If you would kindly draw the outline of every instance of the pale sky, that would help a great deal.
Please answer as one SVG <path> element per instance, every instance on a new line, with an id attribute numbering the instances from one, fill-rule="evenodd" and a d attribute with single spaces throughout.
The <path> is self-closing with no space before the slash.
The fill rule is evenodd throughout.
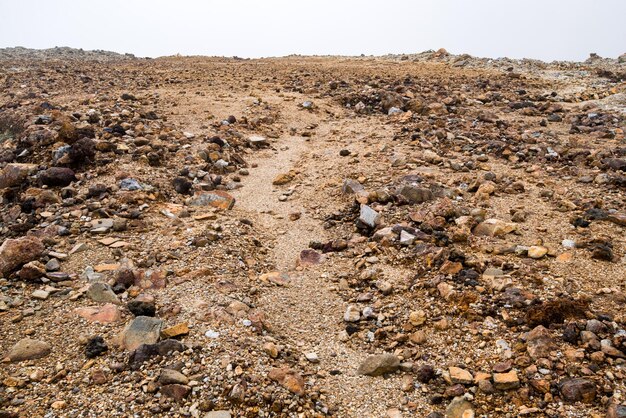
<path id="1" fill-rule="evenodd" d="M 546 60 L 585 60 L 591 51 L 606 57 L 615 57 L 626 52 L 626 0 L 342 0 L 177 0 L 0 0 L 0 47 L 19 46 L 38 48 L 65 46 L 87 49 L 101 49 L 152 57 L 177 54 L 253 57 L 281 56 L 291 54 L 314 55 L 380 55 L 388 53 L 414 53 L 443 47 L 455 54 L 464 53 L 484 57 L 536 58 Z"/>

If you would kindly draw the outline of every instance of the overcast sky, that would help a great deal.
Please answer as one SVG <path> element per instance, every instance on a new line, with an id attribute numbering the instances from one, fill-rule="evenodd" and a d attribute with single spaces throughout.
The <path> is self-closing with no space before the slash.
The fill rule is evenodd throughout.
<path id="1" fill-rule="evenodd" d="M 172 54 L 256 57 L 295 54 L 372 55 L 419 52 L 442 47 L 453 53 L 468 53 L 476 56 L 495 57 L 584 60 L 591 51 L 607 57 L 616 57 L 626 51 L 626 0 L 308 0 L 176 0 L 0 0 L 0 47 L 19 46 L 38 48 L 65 46 L 87 49 L 102 49 L 153 57 Z"/>

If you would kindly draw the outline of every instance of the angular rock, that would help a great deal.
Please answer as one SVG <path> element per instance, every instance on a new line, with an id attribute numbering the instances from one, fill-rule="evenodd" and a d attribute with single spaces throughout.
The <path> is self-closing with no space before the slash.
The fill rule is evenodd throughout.
<path id="1" fill-rule="evenodd" d="M 191 392 L 191 388 L 189 386 L 178 384 L 170 384 L 163 386 L 160 390 L 161 394 L 167 397 L 179 402 L 184 400 L 189 396 Z"/>
<path id="2" fill-rule="evenodd" d="M 121 314 L 118 307 L 115 305 L 108 302 L 105 306 L 89 307 L 83 307 L 75 309 L 75 311 L 78 315 L 91 322 L 108 323 L 112 323 L 121 320 Z"/>
<path id="3" fill-rule="evenodd" d="M 493 218 L 488 219 L 474 227 L 473 234 L 479 236 L 485 236 L 496 237 L 505 235 L 514 231 L 517 229 L 517 225 L 513 223 L 509 223 Z"/>
<path id="4" fill-rule="evenodd" d="M 187 204 L 190 206 L 209 206 L 227 210 L 231 210 L 235 203 L 235 198 L 229 194 L 223 191 L 219 190 L 213 190 L 215 191 L 203 192 L 199 192 L 193 197 L 187 200 Z"/>
<path id="5" fill-rule="evenodd" d="M 156 313 L 156 305 L 152 302 L 134 300 L 127 303 L 127 307 L 131 313 L 135 316 L 145 316 L 154 317 Z"/>
<path id="6" fill-rule="evenodd" d="M 291 392 L 299 396 L 304 395 L 305 391 L 304 384 L 304 380 L 300 374 L 293 370 L 287 367 L 271 369 L 267 376 L 272 380 L 277 382 Z"/>
<path id="7" fill-rule="evenodd" d="M 52 187 L 64 187 L 70 185 L 74 181 L 76 181 L 76 177 L 74 171 L 69 168 L 63 167 L 52 167 L 39 173 L 38 178 L 41 184 L 46 185 Z"/>
<path id="8" fill-rule="evenodd" d="M 163 369 L 160 374 L 158 380 L 161 385 L 175 384 L 179 384 L 186 385 L 190 380 L 183 374 L 176 370 L 170 369 Z"/>
<path id="9" fill-rule="evenodd" d="M 505 373 L 494 373 L 493 376 L 494 387 L 499 390 L 509 390 L 517 388 L 521 385 L 516 371 L 512 370 Z"/>
<path id="10" fill-rule="evenodd" d="M 95 336 L 88 341 L 85 347 L 85 353 L 86 357 L 91 359 L 103 354 L 108 351 L 108 347 L 104 340 L 102 336 Z"/>
<path id="11" fill-rule="evenodd" d="M 102 282 L 96 282 L 91 285 L 87 291 L 87 296 L 94 301 L 104 303 L 109 303 L 117 305 L 121 305 L 121 301 L 113 291 L 111 287 L 107 284 Z"/>
<path id="12" fill-rule="evenodd" d="M 408 185 L 404 185 L 400 191 L 399 194 L 405 198 L 409 203 L 414 204 L 418 204 L 426 202 L 432 200 L 434 196 L 433 192 L 429 189 L 423 187 L 419 187 Z"/>
<path id="13" fill-rule="evenodd" d="M 185 323 L 180 323 L 175 325 L 171 327 L 166 328 L 161 331 L 161 337 L 165 339 L 175 338 L 183 336 L 189 334 L 190 330 L 188 325 L 185 321 Z"/>
<path id="14" fill-rule="evenodd" d="M 22 265 L 35 260 L 40 257 L 44 250 L 44 246 L 40 239 L 32 236 L 27 236 L 15 239 L 6 239 L 0 247 L 0 274 L 5 275 Z"/>
<path id="15" fill-rule="evenodd" d="M 534 359 L 545 358 L 549 357 L 551 351 L 553 351 L 557 348 L 554 340 L 547 329 L 540 325 L 526 334 L 527 346 L 527 350 L 530 356 Z"/>
<path id="16" fill-rule="evenodd" d="M 450 367 L 449 370 L 450 379 L 452 383 L 467 384 L 472 384 L 474 380 L 472 374 L 468 371 L 464 369 L 457 367 Z"/>
<path id="17" fill-rule="evenodd" d="M 367 205 L 361 203 L 360 210 L 359 221 L 364 225 L 370 228 L 375 228 L 380 221 L 380 217 L 379 213 Z"/>
<path id="18" fill-rule="evenodd" d="M 19 186 L 23 184 L 29 175 L 31 175 L 35 173 L 37 169 L 37 165 L 31 164 L 9 163 L 0 172 L 0 190 L 11 187 Z"/>
<path id="19" fill-rule="evenodd" d="M 132 321 L 123 332 L 121 338 L 122 346 L 126 349 L 131 351 L 136 349 L 143 344 L 155 344 L 159 339 L 163 324 L 162 320 L 150 317 L 143 316 L 139 316 Z"/>
<path id="20" fill-rule="evenodd" d="M 591 403 L 595 399 L 597 390 L 595 384 L 590 380 L 582 378 L 571 378 L 562 380 L 559 384 L 559 389 L 563 397 L 566 402 L 578 402 Z"/>
<path id="21" fill-rule="evenodd" d="M 454 398 L 446 408 L 445 417 L 448 418 L 474 418 L 475 414 L 474 412 L 473 405 L 463 397 L 459 396 Z"/>
<path id="22" fill-rule="evenodd" d="M 372 376 L 380 376 L 384 374 L 394 372 L 399 368 L 400 364 L 399 358 L 392 354 L 386 353 L 385 354 L 373 355 L 366 358 L 360 365 L 357 370 L 358 374 Z"/>

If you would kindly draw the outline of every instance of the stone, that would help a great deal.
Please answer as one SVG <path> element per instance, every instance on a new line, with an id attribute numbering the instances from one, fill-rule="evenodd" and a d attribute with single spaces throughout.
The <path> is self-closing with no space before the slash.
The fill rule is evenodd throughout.
<path id="1" fill-rule="evenodd" d="M 434 196 L 433 192 L 429 189 L 422 187 L 417 187 L 409 185 L 404 185 L 400 190 L 399 194 L 406 199 L 409 203 L 414 204 L 418 204 L 426 202 L 432 200 Z"/>
<path id="2" fill-rule="evenodd" d="M 229 194 L 223 191 L 219 190 L 210 191 L 200 192 L 196 193 L 193 197 L 187 200 L 187 204 L 190 206 L 209 206 L 221 209 L 228 210 L 232 209 L 235 203 L 235 198 Z"/>
<path id="3" fill-rule="evenodd" d="M 108 351 L 108 347 L 104 340 L 102 336 L 95 336 L 88 341 L 85 347 L 85 354 L 87 358 L 94 358 L 103 354 Z"/>
<path id="4" fill-rule="evenodd" d="M 273 179 L 272 184 L 275 185 L 284 185 L 290 183 L 294 178 L 294 174 L 290 172 L 291 173 L 283 173 L 279 174 Z"/>
<path id="5" fill-rule="evenodd" d="M 549 357 L 551 351 L 555 351 L 557 347 L 554 340 L 547 329 L 541 325 L 539 325 L 531 331 L 526 334 L 527 350 L 532 359 L 536 359 Z"/>
<path id="6" fill-rule="evenodd" d="M 265 137 L 257 135 L 253 135 L 248 138 L 248 140 L 251 145 L 258 146 L 264 146 L 269 145 L 269 141 Z"/>
<path id="7" fill-rule="evenodd" d="M 43 244 L 41 240 L 32 236 L 27 236 L 15 239 L 6 239 L 0 247 L 0 274 L 5 275 L 25 264 L 35 260 L 41 256 L 44 250 Z"/>
<path id="8" fill-rule="evenodd" d="M 185 385 L 190 381 L 185 375 L 180 372 L 176 370 L 170 369 L 163 369 L 160 374 L 158 380 L 161 385 L 176 384 L 180 384 Z"/>
<path id="9" fill-rule="evenodd" d="M 450 367 L 449 370 L 450 379 L 453 383 L 468 384 L 472 384 L 474 379 L 471 373 L 464 369 L 457 367 Z"/>
<path id="10" fill-rule="evenodd" d="M 310 266 L 320 264 L 324 260 L 324 256 L 316 251 L 312 249 L 305 249 L 300 252 L 300 255 L 298 261 L 298 265 L 303 266 Z"/>
<path id="11" fill-rule="evenodd" d="M 275 368 L 270 370 L 268 374 L 269 378 L 277 382 L 291 392 L 299 396 L 303 396 L 305 392 L 304 384 L 304 380 L 300 374 L 293 370 L 288 367 L 283 367 L 281 368 Z"/>
<path id="12" fill-rule="evenodd" d="M 69 168 L 63 167 L 52 167 L 39 173 L 38 178 L 41 184 L 52 187 L 62 187 L 69 186 L 72 182 L 77 180 L 74 171 Z"/>
<path id="13" fill-rule="evenodd" d="M 189 386 L 178 384 L 171 384 L 163 386 L 160 390 L 161 394 L 166 397 L 171 398 L 178 402 L 182 401 L 188 397 L 191 393 L 191 389 Z"/>
<path id="14" fill-rule="evenodd" d="M 359 366 L 357 372 L 358 374 L 372 376 L 380 376 L 389 373 L 395 372 L 400 367 L 400 360 L 397 356 L 387 353 L 377 355 L 373 355 L 366 358 Z"/>
<path id="15" fill-rule="evenodd" d="M 365 190 L 363 186 L 358 181 L 350 179 L 345 179 L 342 188 L 342 192 L 345 194 L 356 194 Z"/>
<path id="16" fill-rule="evenodd" d="M 136 300 L 128 302 L 127 307 L 131 313 L 135 316 L 145 316 L 154 317 L 156 313 L 156 307 L 154 302 L 142 301 Z"/>
<path id="17" fill-rule="evenodd" d="M 589 403 L 593 402 L 596 396 L 596 386 L 592 381 L 582 378 L 570 378 L 562 380 L 559 384 L 559 389 L 563 397 L 566 402 L 580 402 Z"/>
<path id="18" fill-rule="evenodd" d="M 415 241 L 417 237 L 404 230 L 401 230 L 400 234 L 399 239 L 400 244 L 404 246 L 408 246 L 412 245 Z"/>
<path id="19" fill-rule="evenodd" d="M 231 412 L 223 410 L 219 410 L 221 411 L 213 411 L 209 412 L 204 415 L 204 418 L 232 418 Z"/>
<path id="20" fill-rule="evenodd" d="M 358 307 L 353 305 L 349 305 L 344 314 L 344 321 L 347 322 L 358 322 L 360 319 L 360 311 Z"/>
<path id="21" fill-rule="evenodd" d="M 279 354 L 279 349 L 277 345 L 272 342 L 268 342 L 263 345 L 263 351 L 272 358 L 277 358 Z"/>
<path id="22" fill-rule="evenodd" d="M 134 191 L 143 190 L 143 187 L 136 179 L 132 178 L 124 178 L 126 179 L 122 179 L 119 183 L 119 186 L 121 190 L 130 191 Z"/>
<path id="23" fill-rule="evenodd" d="M 37 170 L 37 164 L 31 164 L 9 163 L 0 172 L 0 190 L 21 185 L 25 182 L 28 176 L 34 174 Z"/>
<path id="24" fill-rule="evenodd" d="M 44 341 L 27 338 L 24 338 L 14 345 L 7 356 L 11 362 L 18 362 L 26 360 L 32 360 L 42 358 L 47 356 L 51 353 L 52 349 L 51 345 Z"/>
<path id="25" fill-rule="evenodd" d="M 546 247 L 540 246 L 532 246 L 528 248 L 528 255 L 529 257 L 534 259 L 538 259 L 544 256 L 548 253 L 548 249 Z"/>
<path id="26" fill-rule="evenodd" d="M 308 361 L 312 363 L 319 363 L 319 359 L 317 353 L 313 352 L 307 352 L 309 353 L 305 353 L 305 356 Z"/>
<path id="27" fill-rule="evenodd" d="M 445 412 L 445 418 L 474 418 L 475 414 L 474 412 L 473 405 L 463 397 L 459 396 L 454 398 L 448 405 Z"/>
<path id="28" fill-rule="evenodd" d="M 290 283 L 290 279 L 288 273 L 278 272 L 268 272 L 270 273 L 265 273 L 259 276 L 259 280 L 263 282 L 267 282 L 272 283 L 279 286 L 285 286 Z"/>
<path id="29" fill-rule="evenodd" d="M 509 390 L 518 388 L 520 386 L 520 382 L 516 370 L 512 370 L 505 373 L 494 373 L 493 376 L 494 387 L 499 390 Z"/>
<path id="30" fill-rule="evenodd" d="M 359 221 L 364 225 L 370 228 L 374 228 L 378 225 L 380 221 L 380 217 L 379 213 L 367 205 L 361 203 L 360 210 Z"/>
<path id="31" fill-rule="evenodd" d="M 161 337 L 165 339 L 180 337 L 189 334 L 190 329 L 188 325 L 185 321 L 184 323 L 180 323 L 175 325 L 171 327 L 166 328 L 161 331 Z"/>
<path id="32" fill-rule="evenodd" d="M 163 324 L 162 320 L 151 317 L 142 316 L 138 316 L 131 322 L 123 332 L 121 338 L 122 347 L 130 351 L 137 349 L 141 344 L 155 344 L 159 339 Z"/>
<path id="33" fill-rule="evenodd" d="M 626 418 L 626 405 L 621 405 L 613 403 L 609 406 L 609 407 L 606 414 L 606 418 Z"/>
<path id="34" fill-rule="evenodd" d="M 119 308 L 114 304 L 108 303 L 103 306 L 90 307 L 86 307 L 76 308 L 75 311 L 78 315 L 90 322 L 107 323 L 111 323 L 119 321 L 121 318 L 121 314 Z"/>
<path id="35" fill-rule="evenodd" d="M 107 284 L 102 282 L 96 282 L 91 285 L 87 291 L 87 296 L 94 301 L 104 303 L 109 303 L 117 305 L 121 305 L 121 301 L 113 291 L 111 287 Z"/>
<path id="36" fill-rule="evenodd" d="M 41 300 L 45 300 L 50 296 L 50 292 L 47 291 L 42 289 L 38 289 L 34 291 L 33 291 L 31 295 L 32 298 Z"/>
<path id="37" fill-rule="evenodd" d="M 509 223 L 493 218 L 489 218 L 475 226 L 473 230 L 473 234 L 479 236 L 485 236 L 496 237 L 505 235 L 514 231 L 517 229 L 517 225 L 514 223 Z"/>

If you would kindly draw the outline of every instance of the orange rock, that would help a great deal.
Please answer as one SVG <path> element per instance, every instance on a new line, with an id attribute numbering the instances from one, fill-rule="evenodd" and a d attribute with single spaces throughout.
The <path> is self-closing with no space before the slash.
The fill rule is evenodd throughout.
<path id="1" fill-rule="evenodd" d="M 270 379 L 275 381 L 293 393 L 300 396 L 304 395 L 304 380 L 300 374 L 293 370 L 288 367 L 283 367 L 281 368 L 275 368 L 271 370 L 268 375 Z"/>
<path id="2" fill-rule="evenodd" d="M 171 327 L 165 329 L 161 331 L 161 337 L 165 339 L 170 338 L 174 338 L 189 334 L 189 327 L 187 323 L 180 323 Z"/>

